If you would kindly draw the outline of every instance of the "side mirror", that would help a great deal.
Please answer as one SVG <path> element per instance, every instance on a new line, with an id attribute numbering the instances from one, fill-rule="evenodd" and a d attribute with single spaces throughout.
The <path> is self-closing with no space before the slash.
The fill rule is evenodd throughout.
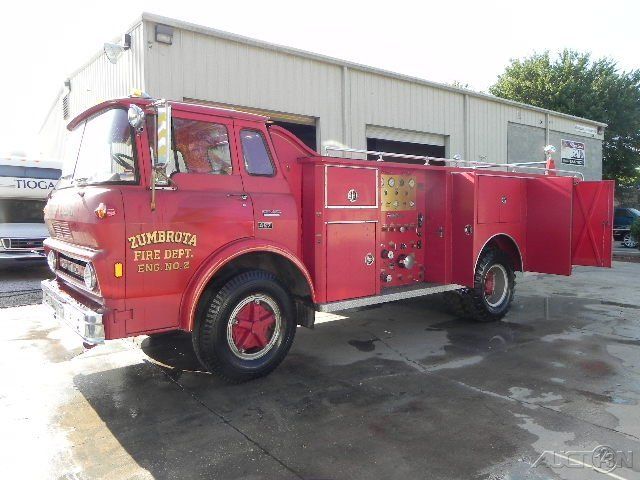
<path id="1" fill-rule="evenodd" d="M 153 149 L 155 154 L 152 159 L 151 186 L 151 191 L 152 195 L 151 202 L 151 211 L 155 210 L 156 206 L 156 198 L 155 193 L 157 185 L 164 186 L 169 185 L 169 179 L 166 173 L 166 167 L 171 159 L 172 150 L 171 143 L 171 106 L 168 101 L 161 101 L 156 104 L 156 131 L 154 136 Z"/>
<path id="2" fill-rule="evenodd" d="M 131 104 L 128 110 L 128 120 L 130 124 L 137 132 L 141 132 L 143 129 L 145 119 L 145 115 L 143 110 L 137 105 Z"/>

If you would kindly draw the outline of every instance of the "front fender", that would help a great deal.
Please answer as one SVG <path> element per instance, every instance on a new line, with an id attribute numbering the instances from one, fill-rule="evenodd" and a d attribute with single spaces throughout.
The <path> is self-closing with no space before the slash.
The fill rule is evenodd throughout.
<path id="1" fill-rule="evenodd" d="M 294 254 L 283 246 L 257 239 L 242 239 L 227 245 L 216 251 L 204 261 L 188 284 L 181 303 L 180 314 L 180 328 L 187 331 L 192 331 L 194 323 L 197 304 L 201 295 L 212 278 L 229 262 L 245 254 L 256 252 L 265 252 L 277 254 L 292 262 L 300 271 L 306 280 L 313 300 L 315 303 L 315 291 L 311 276 L 302 261 Z"/>

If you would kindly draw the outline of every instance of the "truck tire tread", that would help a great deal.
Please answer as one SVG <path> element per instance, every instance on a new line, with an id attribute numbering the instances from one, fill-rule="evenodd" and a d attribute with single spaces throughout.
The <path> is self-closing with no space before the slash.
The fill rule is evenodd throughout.
<path id="1" fill-rule="evenodd" d="M 481 255 L 474 276 L 474 288 L 466 288 L 447 293 L 449 294 L 445 298 L 453 314 L 461 318 L 470 319 L 483 323 L 492 322 L 500 320 L 507 314 L 510 309 L 516 286 L 514 270 L 510 258 L 503 252 L 497 249 L 487 249 Z M 509 290 L 506 305 L 497 311 L 491 311 L 485 303 L 483 292 L 484 287 L 483 283 L 483 279 L 487 269 L 495 263 L 500 263 L 506 268 L 509 278 Z"/>
<path id="2" fill-rule="evenodd" d="M 275 369 L 285 357 L 293 341 L 296 329 L 293 306 L 286 290 L 273 274 L 260 270 L 252 270 L 239 274 L 231 279 L 218 290 L 212 293 L 207 305 L 204 305 L 201 316 L 192 333 L 192 341 L 195 354 L 202 365 L 209 371 L 229 383 L 236 384 L 252 380 L 266 375 Z M 221 331 L 226 329 L 226 312 L 233 307 L 233 303 L 238 292 L 251 288 L 252 284 L 257 288 L 267 288 L 283 310 L 282 315 L 282 320 L 285 324 L 283 329 L 284 335 L 283 343 L 277 347 L 268 363 L 258 368 L 242 370 L 229 364 L 227 356 L 220 342 L 226 342 L 226 338 L 221 338 Z"/>

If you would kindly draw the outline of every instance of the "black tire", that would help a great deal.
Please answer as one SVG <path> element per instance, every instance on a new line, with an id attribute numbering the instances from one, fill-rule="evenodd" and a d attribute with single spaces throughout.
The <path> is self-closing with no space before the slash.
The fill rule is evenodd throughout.
<path id="1" fill-rule="evenodd" d="M 448 293 L 448 303 L 456 306 L 455 315 L 481 322 L 490 322 L 497 321 L 503 318 L 509 310 L 515 293 L 515 272 L 510 258 L 502 251 L 495 249 L 487 249 L 481 255 L 474 276 L 474 288 L 467 288 Z M 496 275 L 504 276 L 504 281 L 500 285 L 499 292 L 488 296 L 485 287 L 485 281 L 489 272 L 493 272 L 494 280 Z"/>
<path id="2" fill-rule="evenodd" d="M 232 278 L 216 291 L 211 294 L 205 302 L 192 335 L 193 346 L 197 357 L 205 369 L 231 383 L 240 383 L 267 375 L 277 367 L 285 357 L 291 347 L 296 331 L 295 311 L 290 296 L 287 291 L 272 274 L 264 271 L 255 270 L 242 273 Z M 266 353 L 250 353 L 238 348 L 228 334 L 235 327 L 229 325 L 234 311 L 242 305 L 247 305 L 254 301 L 258 303 L 263 302 L 277 318 L 276 309 L 280 318 L 279 327 L 275 327 L 270 339 L 275 343 L 264 347 Z M 244 358 L 252 355 L 262 355 L 257 358 Z M 258 296 L 262 300 L 250 300 Z"/>
<path id="3" fill-rule="evenodd" d="M 442 297 L 447 309 L 451 314 L 457 317 L 464 318 L 468 317 L 468 315 L 461 291 L 462 290 L 455 290 L 451 291 L 443 292 Z"/>

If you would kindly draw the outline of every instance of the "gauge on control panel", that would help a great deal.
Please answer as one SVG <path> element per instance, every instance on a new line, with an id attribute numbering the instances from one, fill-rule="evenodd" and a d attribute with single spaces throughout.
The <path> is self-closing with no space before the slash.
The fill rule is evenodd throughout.
<path id="1" fill-rule="evenodd" d="M 390 187 L 394 187 L 395 185 L 395 180 L 392 176 L 390 179 L 389 177 L 388 184 Z"/>
<path id="2" fill-rule="evenodd" d="M 410 178 L 408 182 L 408 184 L 410 188 L 414 188 L 415 186 L 415 179 L 411 178 Z"/>

